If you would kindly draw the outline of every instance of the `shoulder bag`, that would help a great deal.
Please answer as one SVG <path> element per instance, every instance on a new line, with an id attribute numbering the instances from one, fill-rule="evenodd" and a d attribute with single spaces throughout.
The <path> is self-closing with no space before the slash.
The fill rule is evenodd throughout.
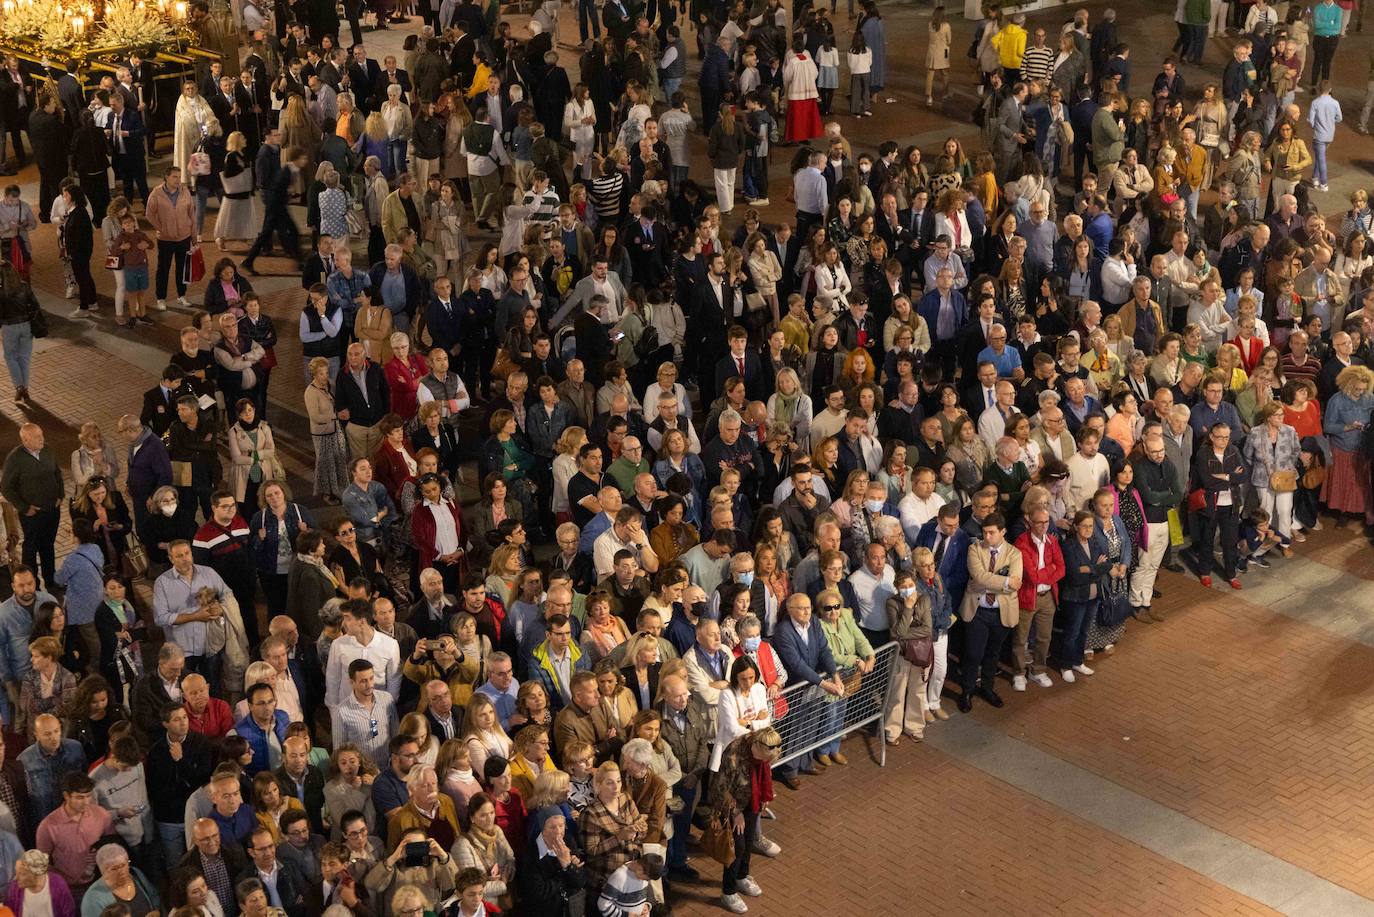
<path id="1" fill-rule="evenodd" d="M 728 819 L 712 817 L 703 832 L 700 841 L 702 849 L 710 858 L 726 867 L 735 861 L 735 840 L 734 833 Z"/>
<path id="2" fill-rule="evenodd" d="M 931 637 L 926 636 L 901 640 L 900 645 L 901 657 L 913 667 L 924 670 L 933 664 L 933 643 Z"/>

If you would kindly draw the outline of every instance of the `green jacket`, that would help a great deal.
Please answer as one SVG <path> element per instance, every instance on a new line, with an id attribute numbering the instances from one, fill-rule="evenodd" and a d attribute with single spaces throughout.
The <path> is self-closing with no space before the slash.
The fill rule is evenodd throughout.
<path id="1" fill-rule="evenodd" d="M 1106 164 L 1116 164 L 1121 161 L 1124 147 L 1124 135 L 1117 118 L 1117 113 L 1108 107 L 1104 107 L 1095 114 L 1092 124 L 1092 143 L 1094 160 L 1099 169 Z"/>
<path id="2" fill-rule="evenodd" d="M 822 618 L 821 624 L 837 668 L 842 669 L 854 667 L 859 660 L 868 658 L 874 654 L 874 649 L 857 625 L 852 610 L 842 608 L 835 622 L 831 623 Z"/>

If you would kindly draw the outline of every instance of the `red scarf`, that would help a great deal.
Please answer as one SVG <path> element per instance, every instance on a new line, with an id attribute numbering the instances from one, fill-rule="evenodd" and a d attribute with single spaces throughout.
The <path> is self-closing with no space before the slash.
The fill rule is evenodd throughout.
<path id="1" fill-rule="evenodd" d="M 751 806 L 750 811 L 757 812 L 761 811 L 764 806 L 775 798 L 773 789 L 772 766 L 769 762 L 760 761 L 751 754 Z"/>

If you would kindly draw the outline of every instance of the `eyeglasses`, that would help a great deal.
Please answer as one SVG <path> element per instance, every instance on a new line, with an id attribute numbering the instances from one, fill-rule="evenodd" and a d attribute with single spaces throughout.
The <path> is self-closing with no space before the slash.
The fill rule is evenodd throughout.
<path id="1" fill-rule="evenodd" d="M 341 537 L 343 536 L 355 534 L 356 529 L 352 528 L 347 528 L 338 530 L 337 535 Z"/>

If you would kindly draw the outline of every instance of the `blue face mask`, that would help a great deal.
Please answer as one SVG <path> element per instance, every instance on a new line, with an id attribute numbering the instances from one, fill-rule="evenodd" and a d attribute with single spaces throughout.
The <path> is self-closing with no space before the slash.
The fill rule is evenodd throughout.
<path id="1" fill-rule="evenodd" d="M 749 571 L 737 574 L 737 580 L 740 585 L 751 586 L 754 580 L 754 571 Z"/>
<path id="2" fill-rule="evenodd" d="M 884 504 L 884 502 L 880 500 L 866 500 L 865 505 L 869 512 L 878 513 L 882 511 Z"/>
<path id="3" fill-rule="evenodd" d="M 749 637 L 743 639 L 743 645 L 746 652 L 756 652 L 761 644 L 761 638 L 757 636 Z"/>
<path id="4" fill-rule="evenodd" d="M 902 598 L 909 598 L 914 595 L 916 591 L 914 587 L 901 587 L 898 591 Z"/>

